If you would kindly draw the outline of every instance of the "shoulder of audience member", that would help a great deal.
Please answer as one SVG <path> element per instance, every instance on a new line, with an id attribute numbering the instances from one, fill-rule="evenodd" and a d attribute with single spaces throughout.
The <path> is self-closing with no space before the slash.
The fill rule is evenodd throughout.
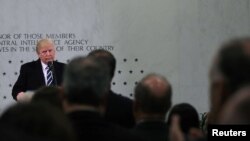
<path id="1" fill-rule="evenodd" d="M 130 98 L 124 96 L 120 94 L 118 94 L 112 91 L 110 91 L 111 96 L 116 99 L 120 101 L 122 101 L 128 103 L 132 103 L 132 99 L 128 99 Z"/>
<path id="2" fill-rule="evenodd" d="M 66 63 L 61 62 L 57 61 L 54 61 L 58 64 L 64 66 L 66 66 Z"/>

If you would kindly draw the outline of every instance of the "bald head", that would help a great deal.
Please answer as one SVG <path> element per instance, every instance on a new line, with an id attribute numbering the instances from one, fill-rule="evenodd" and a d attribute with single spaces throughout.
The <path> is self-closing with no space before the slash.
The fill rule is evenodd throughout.
<path id="1" fill-rule="evenodd" d="M 167 112 L 171 105 L 171 100 L 172 92 L 171 87 L 169 83 L 163 76 L 156 74 L 149 74 L 141 80 L 135 89 L 135 111 L 139 111 L 148 114 L 155 114 L 164 115 L 165 117 L 166 112 Z"/>
<path id="2" fill-rule="evenodd" d="M 153 93 L 150 93 L 156 97 L 161 97 L 167 94 L 166 91 L 168 91 L 168 90 L 170 86 L 166 79 L 163 77 L 158 75 L 152 74 L 150 75 L 149 75 L 142 81 L 143 85 L 144 85 Z"/>

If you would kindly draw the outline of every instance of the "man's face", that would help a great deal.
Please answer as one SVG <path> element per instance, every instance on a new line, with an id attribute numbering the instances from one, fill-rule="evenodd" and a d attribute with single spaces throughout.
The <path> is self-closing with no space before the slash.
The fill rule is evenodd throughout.
<path id="1" fill-rule="evenodd" d="M 39 46 L 38 51 L 37 53 L 41 61 L 46 64 L 50 61 L 53 61 L 55 57 L 55 52 L 54 45 L 51 43 L 46 43 L 48 42 L 44 43 L 43 43 Z"/>

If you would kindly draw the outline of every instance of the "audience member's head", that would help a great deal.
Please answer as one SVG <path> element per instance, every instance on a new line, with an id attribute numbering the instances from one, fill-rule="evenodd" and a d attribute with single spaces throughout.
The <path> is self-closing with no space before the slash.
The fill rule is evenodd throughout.
<path id="1" fill-rule="evenodd" d="M 21 136 L 33 138 L 37 140 L 60 141 L 70 141 L 74 140 L 74 135 L 73 130 L 69 122 L 65 116 L 61 111 L 46 104 L 37 102 L 37 103 L 18 104 L 11 107 L 4 112 L 0 118 L 0 125 L 3 125 L 4 127 L 8 127 L 8 131 L 13 131 L 13 135 L 16 135 L 16 133 Z"/>
<path id="2" fill-rule="evenodd" d="M 195 108 L 191 105 L 187 103 L 181 103 L 176 105 L 170 110 L 167 122 L 170 126 L 173 115 L 178 115 L 179 117 L 180 124 L 182 132 L 186 134 L 188 134 L 191 128 L 198 128 L 199 130 L 199 117 L 198 113 Z"/>
<path id="3" fill-rule="evenodd" d="M 165 116 L 171 105 L 171 102 L 172 92 L 170 83 L 163 76 L 156 74 L 149 74 L 141 80 L 138 84 L 135 89 L 134 110 L 136 120 L 149 119 L 160 119 L 164 120 Z"/>
<path id="4" fill-rule="evenodd" d="M 100 60 L 107 64 L 107 65 L 109 68 L 111 80 L 112 80 L 113 76 L 114 77 L 116 66 L 116 60 L 113 54 L 110 52 L 106 50 L 102 49 L 97 49 L 99 50 L 95 50 L 89 53 L 88 56 L 89 57 L 95 57 L 95 58 Z"/>
<path id="5" fill-rule="evenodd" d="M 219 51 L 216 58 L 215 58 L 213 66 L 210 73 L 211 85 L 210 83 L 211 91 L 211 110 L 209 118 L 209 123 L 215 123 L 217 119 L 223 105 L 238 89 L 247 85 L 250 84 L 250 38 L 242 38 L 238 39 L 232 40 L 224 44 L 220 50 Z"/>
<path id="6" fill-rule="evenodd" d="M 250 86 L 240 89 L 242 90 L 237 91 L 235 95 L 229 100 L 226 103 L 223 107 L 221 114 L 220 112 L 219 123 L 222 124 L 238 124 L 236 125 L 243 124 L 250 124 Z"/>
<path id="7" fill-rule="evenodd" d="M 36 101 L 45 102 L 50 104 L 62 110 L 63 110 L 63 97 L 62 90 L 60 88 L 56 87 L 46 87 L 48 86 L 40 88 L 36 91 L 32 98 L 32 101 Z"/>
<path id="8" fill-rule="evenodd" d="M 103 63 L 98 61 L 93 58 L 87 57 L 79 57 L 75 58 L 70 62 L 66 68 L 65 72 L 64 81 L 64 87 L 65 97 L 68 103 L 72 105 L 86 105 L 96 107 L 100 106 L 100 105 L 103 101 L 108 90 L 109 82 L 110 78 L 109 76 L 109 72 L 104 66 L 103 68 Z"/>

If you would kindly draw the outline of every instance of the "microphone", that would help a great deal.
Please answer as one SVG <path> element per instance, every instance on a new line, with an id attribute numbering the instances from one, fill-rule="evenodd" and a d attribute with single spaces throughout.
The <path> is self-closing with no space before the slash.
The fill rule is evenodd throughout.
<path id="1" fill-rule="evenodd" d="M 53 62 L 51 61 L 50 60 L 47 64 L 49 68 L 49 69 L 53 71 Z"/>
<path id="2" fill-rule="evenodd" d="M 46 64 L 48 64 L 49 70 L 53 71 L 52 72 L 53 80 L 54 85 L 57 86 L 57 81 L 54 67 L 53 62 L 54 61 L 50 61 Z"/>

